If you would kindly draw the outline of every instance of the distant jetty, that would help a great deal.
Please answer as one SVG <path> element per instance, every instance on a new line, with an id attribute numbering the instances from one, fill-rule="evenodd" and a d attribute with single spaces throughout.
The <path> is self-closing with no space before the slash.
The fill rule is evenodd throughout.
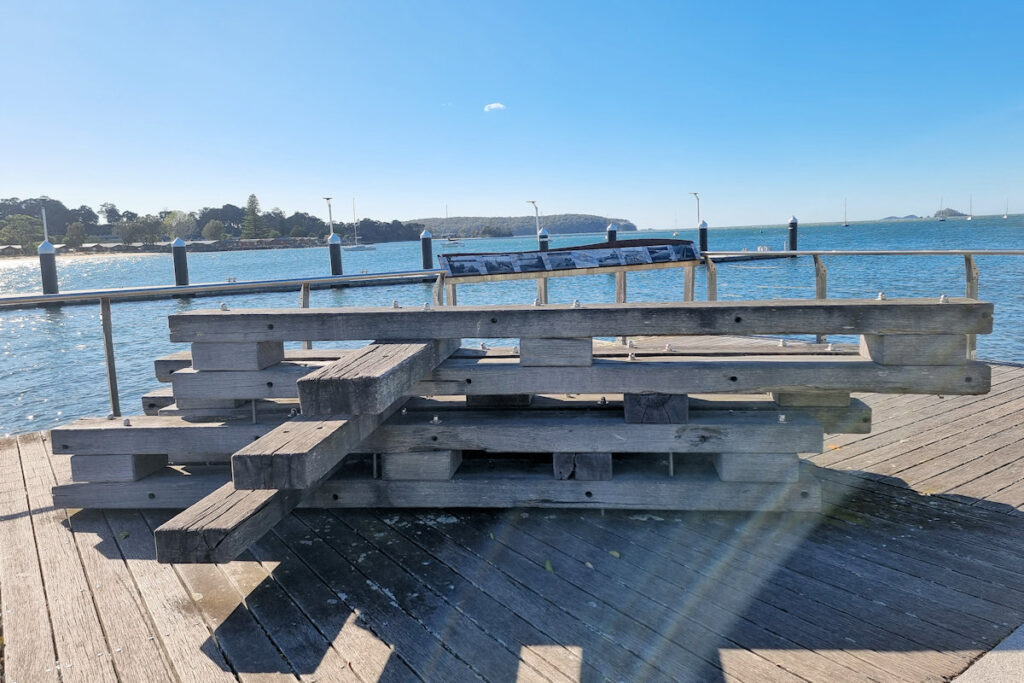
<path id="1" fill-rule="evenodd" d="M 471 237 L 482 236 L 534 235 L 536 231 L 536 218 L 532 215 L 515 217 L 459 217 L 419 218 L 405 223 L 425 225 L 435 236 Z M 636 225 L 630 220 L 583 214 L 559 214 L 540 217 L 541 226 L 551 234 L 582 233 L 604 232 L 609 223 L 616 223 L 619 233 L 638 230 Z"/>

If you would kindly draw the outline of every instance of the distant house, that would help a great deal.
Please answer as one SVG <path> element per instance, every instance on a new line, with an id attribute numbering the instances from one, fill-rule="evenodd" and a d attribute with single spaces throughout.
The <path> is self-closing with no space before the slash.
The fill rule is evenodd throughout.
<path id="1" fill-rule="evenodd" d="M 0 256 L 15 256 L 23 254 L 23 250 L 21 245 L 11 245 L 0 245 Z"/>

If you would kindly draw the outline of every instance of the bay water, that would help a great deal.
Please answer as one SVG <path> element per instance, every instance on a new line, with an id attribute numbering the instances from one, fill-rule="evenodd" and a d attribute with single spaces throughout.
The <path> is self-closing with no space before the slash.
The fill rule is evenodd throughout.
<path id="1" fill-rule="evenodd" d="M 98 304 L 0 311 L 0 435 L 46 429 L 82 416 L 103 416 L 110 412 Z M 800 226 L 799 247 L 806 250 L 1024 249 L 1024 215 L 938 221 L 923 220 Z M 153 373 L 153 359 L 188 346 L 169 342 L 167 316 L 177 312 L 219 307 L 223 301 L 232 309 L 298 306 L 298 292 L 118 303 L 112 305 L 117 373 L 124 415 L 141 413 L 141 395 L 159 386 Z M 958 256 L 826 256 L 829 297 L 917 297 L 962 296 L 964 292 L 964 260 Z M 995 303 L 995 331 L 978 338 L 979 359 L 1024 363 L 1024 256 L 980 256 L 980 298 Z M 190 282 L 198 283 L 323 276 L 329 274 L 329 255 L 326 248 L 189 254 Z M 61 291 L 173 284 L 173 270 L 169 253 L 57 257 Z M 810 257 L 719 265 L 719 300 L 814 297 L 814 269 Z M 431 300 L 431 284 L 325 289 L 311 292 L 311 307 L 419 305 Z M 375 251 L 343 252 L 345 274 L 413 270 L 420 267 L 419 242 L 377 244 Z M 778 250 L 785 249 L 786 226 L 710 229 L 709 248 L 714 251 L 753 250 L 762 245 Z M 614 275 L 549 279 L 549 302 L 614 302 Z M 681 301 L 684 271 L 669 269 L 628 275 L 629 301 Z M 459 286 L 459 304 L 531 303 L 537 293 L 534 280 Z M 37 259 L 0 259 L 0 296 L 41 291 Z M 537 248 L 532 237 L 466 240 L 461 245 L 435 239 L 435 252 L 521 251 Z M 552 248 L 603 241 L 603 234 L 552 236 Z M 673 231 L 622 233 L 621 238 L 672 236 Z M 696 299 L 705 299 L 703 267 L 697 270 Z M 677 237 L 696 240 L 696 230 L 680 230 Z M 320 346 L 351 346 L 359 343 L 316 344 Z"/>

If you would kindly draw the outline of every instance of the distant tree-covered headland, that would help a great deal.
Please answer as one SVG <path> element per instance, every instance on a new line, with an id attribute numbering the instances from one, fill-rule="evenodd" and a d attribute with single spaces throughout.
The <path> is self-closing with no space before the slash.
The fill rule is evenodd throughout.
<path id="1" fill-rule="evenodd" d="M 426 226 L 437 237 L 490 237 L 520 235 L 533 235 L 536 231 L 536 216 L 529 215 L 518 217 L 473 217 L 419 218 L 406 223 Z M 609 223 L 616 223 L 618 231 L 636 231 L 637 227 L 629 220 L 582 214 L 559 214 L 540 217 L 541 226 L 552 234 L 596 232 L 603 232 Z"/>
<path id="2" fill-rule="evenodd" d="M 318 217 L 304 212 L 297 212 L 287 215 L 279 208 L 262 211 L 256 195 L 250 195 L 243 207 L 232 204 L 189 211 L 169 210 L 143 215 L 110 203 L 100 204 L 98 212 L 84 205 L 72 210 L 59 200 L 44 196 L 31 199 L 9 198 L 0 200 L 0 245 L 16 245 L 19 249 L 5 249 L 5 253 L 19 252 L 33 254 L 43 238 L 42 208 L 45 208 L 49 235 L 52 242 L 76 248 L 86 244 L 116 240 L 128 246 L 137 245 L 144 249 L 178 237 L 190 241 L 221 241 L 224 248 L 232 248 L 232 240 L 267 240 L 277 238 L 323 238 L 329 234 L 329 224 Z M 414 222 L 380 221 L 364 218 L 357 223 L 360 242 L 383 242 L 416 240 L 425 226 Z M 334 223 L 334 230 L 345 243 L 354 243 L 354 223 Z M 296 240 L 295 245 L 306 244 Z"/>

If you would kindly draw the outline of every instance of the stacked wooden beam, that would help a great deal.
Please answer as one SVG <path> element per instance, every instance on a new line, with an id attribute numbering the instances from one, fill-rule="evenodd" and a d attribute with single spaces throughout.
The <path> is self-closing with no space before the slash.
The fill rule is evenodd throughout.
<path id="1" fill-rule="evenodd" d="M 145 415 L 119 420 L 87 419 L 53 431 L 53 452 L 71 454 L 73 481 L 54 488 L 55 503 L 67 507 L 165 507 L 188 508 L 157 531 L 158 556 L 165 561 L 226 561 L 234 557 L 296 506 L 555 506 L 739 510 L 817 510 L 821 500 L 816 482 L 799 468 L 799 453 L 821 451 L 823 432 L 869 431 L 871 411 L 850 392 L 973 394 L 988 391 L 989 367 L 967 359 L 967 335 L 992 331 L 992 305 L 971 300 L 912 299 L 453 308 L 205 311 L 170 316 L 171 338 L 192 348 L 156 361 L 156 376 L 172 386 L 144 397 Z M 702 349 L 676 339 L 683 336 L 739 334 L 862 334 L 860 351 L 815 345 Z M 284 350 L 287 341 L 347 341 L 371 338 L 383 340 L 354 350 Z M 518 338 L 519 349 L 458 349 L 457 338 Z M 630 337 L 671 335 L 676 344 L 595 345 L 594 337 Z"/>

